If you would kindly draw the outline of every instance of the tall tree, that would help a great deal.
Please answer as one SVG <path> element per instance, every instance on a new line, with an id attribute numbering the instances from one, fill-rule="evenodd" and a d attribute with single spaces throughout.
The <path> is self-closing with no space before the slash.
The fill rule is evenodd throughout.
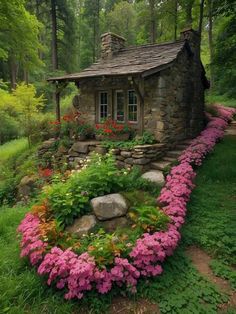
<path id="1" fill-rule="evenodd" d="M 205 0 L 200 0 L 200 6 L 199 19 L 199 23 L 198 30 L 200 37 L 201 40 L 202 29 L 203 19 L 204 8 L 204 4 Z"/>
<path id="2" fill-rule="evenodd" d="M 51 0 L 51 11 L 50 9 L 51 17 L 51 30 L 52 38 L 51 42 L 52 48 L 52 70 L 54 71 L 58 70 L 58 51 L 57 32 L 57 19 L 56 4 L 56 0 Z"/>
<path id="3" fill-rule="evenodd" d="M 208 36 L 209 48 L 209 52 L 210 66 L 209 64 L 210 70 L 210 74 L 211 88 L 213 88 L 214 84 L 213 67 L 213 0 L 208 0 L 207 4 L 208 14 Z"/>
<path id="4" fill-rule="evenodd" d="M 31 14 L 25 9 L 23 0 L 18 0 L 12 1 L 2 0 L 0 3 L 0 59 L 8 62 L 9 67 L 11 84 L 12 88 L 16 87 L 17 78 L 20 67 L 26 71 L 32 70 L 42 65 L 42 63 L 38 56 L 38 51 L 41 47 L 38 37 L 41 25 L 35 16 Z"/>
<path id="5" fill-rule="evenodd" d="M 151 43 L 155 43 L 157 38 L 157 17 L 156 13 L 155 6 L 156 1 L 154 0 L 149 0 L 150 19 L 150 41 Z"/>

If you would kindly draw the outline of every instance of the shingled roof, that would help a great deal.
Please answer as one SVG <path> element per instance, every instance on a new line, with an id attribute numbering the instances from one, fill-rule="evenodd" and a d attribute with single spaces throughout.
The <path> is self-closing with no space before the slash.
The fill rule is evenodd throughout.
<path id="1" fill-rule="evenodd" d="M 129 75 L 140 75 L 145 77 L 156 72 L 158 72 L 164 68 L 169 67 L 177 57 L 180 51 L 187 45 L 187 48 L 190 49 L 185 40 L 181 40 L 173 42 L 161 44 L 154 44 L 131 47 L 121 49 L 116 55 L 109 59 L 101 59 L 94 63 L 89 67 L 78 73 L 75 73 L 62 76 L 49 78 L 48 81 L 78 81 L 83 78 L 106 76 Z"/>

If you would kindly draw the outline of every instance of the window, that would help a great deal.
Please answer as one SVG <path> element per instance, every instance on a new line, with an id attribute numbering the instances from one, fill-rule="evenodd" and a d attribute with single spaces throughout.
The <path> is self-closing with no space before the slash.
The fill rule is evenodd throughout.
<path id="1" fill-rule="evenodd" d="M 128 92 L 128 121 L 131 122 L 136 123 L 138 120 L 138 111 L 137 100 L 137 96 L 135 92 L 136 91 L 131 90 L 129 91 Z"/>
<path id="2" fill-rule="evenodd" d="M 121 90 L 119 90 L 115 92 L 115 119 L 119 122 L 124 122 L 125 118 L 125 103 L 124 92 Z"/>
<path id="3" fill-rule="evenodd" d="M 105 92 L 100 92 L 99 95 L 99 121 L 101 122 L 102 120 L 107 118 L 108 116 L 108 93 L 104 91 Z"/>

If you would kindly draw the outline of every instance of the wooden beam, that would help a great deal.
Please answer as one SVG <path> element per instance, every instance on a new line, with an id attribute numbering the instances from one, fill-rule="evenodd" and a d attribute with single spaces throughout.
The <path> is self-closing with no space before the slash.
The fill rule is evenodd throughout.
<path id="1" fill-rule="evenodd" d="M 67 80 L 66 82 L 55 82 L 55 86 L 56 88 L 54 93 L 54 97 L 56 105 L 56 120 L 60 122 L 61 121 L 61 117 L 60 102 L 60 95 L 62 91 L 68 84 Z"/>

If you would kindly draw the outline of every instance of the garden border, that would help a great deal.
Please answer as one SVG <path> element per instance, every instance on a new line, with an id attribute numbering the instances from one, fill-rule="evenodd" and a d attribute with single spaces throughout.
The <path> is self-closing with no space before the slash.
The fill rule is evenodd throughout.
<path id="1" fill-rule="evenodd" d="M 129 256 L 129 260 L 125 258 L 116 257 L 114 261 L 114 265 L 109 272 L 106 268 L 102 269 L 98 269 L 93 258 L 86 252 L 79 256 L 69 249 L 64 251 L 57 247 L 53 247 L 49 253 L 44 252 L 48 244 L 41 239 L 39 227 L 40 219 L 37 214 L 28 213 L 22 221 L 18 228 L 18 232 L 22 233 L 21 248 L 21 257 L 27 256 L 30 260 L 31 264 L 37 266 L 39 275 L 48 275 L 48 286 L 55 282 L 58 289 L 67 288 L 66 299 L 76 298 L 80 299 L 84 296 L 84 292 L 95 288 L 101 293 L 106 293 L 111 290 L 114 283 L 121 287 L 124 283 L 133 292 L 135 292 L 138 279 L 141 276 L 145 277 L 156 276 L 162 273 L 162 268 L 160 264 L 164 261 L 166 257 L 172 255 L 179 242 L 181 236 L 179 230 L 183 223 L 186 212 L 186 206 L 194 186 L 193 181 L 196 175 L 193 167 L 200 166 L 204 158 L 213 148 L 217 141 L 224 136 L 224 130 L 231 119 L 236 112 L 236 109 L 223 107 L 218 105 L 216 107 L 219 117 L 207 116 L 210 120 L 205 130 L 203 130 L 199 136 L 192 140 L 191 144 L 186 148 L 178 159 L 180 163 L 172 168 L 161 191 L 158 201 L 161 206 L 161 210 L 171 218 L 171 222 L 168 227 L 168 231 L 161 231 L 151 234 L 145 233 L 138 239 Z"/>

